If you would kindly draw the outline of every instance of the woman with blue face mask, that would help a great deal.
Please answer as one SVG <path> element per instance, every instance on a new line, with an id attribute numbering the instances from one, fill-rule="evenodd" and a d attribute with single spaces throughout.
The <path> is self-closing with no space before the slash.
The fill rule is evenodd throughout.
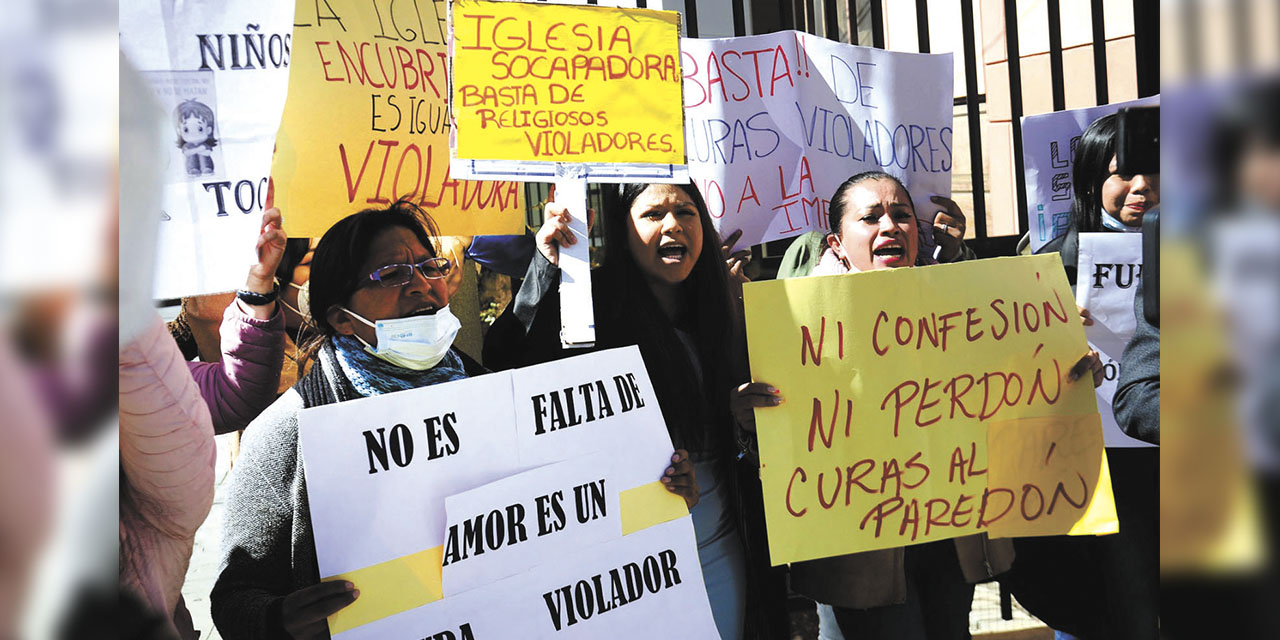
<path id="1" fill-rule="evenodd" d="M 328 638 L 327 616 L 354 602 L 359 593 L 347 581 L 320 583 L 297 434 L 297 416 L 300 409 L 457 380 L 486 372 L 480 365 L 452 345 L 461 323 L 450 311 L 446 276 L 454 266 L 438 254 L 433 239 L 438 235 L 430 218 L 418 207 L 403 199 L 387 208 L 362 211 L 337 222 L 320 240 L 311 263 L 308 305 L 316 333 L 303 347 L 301 360 L 311 359 L 311 370 L 249 426 L 243 441 L 239 460 L 231 475 L 223 529 L 222 570 L 211 594 L 212 618 L 224 638 Z"/>

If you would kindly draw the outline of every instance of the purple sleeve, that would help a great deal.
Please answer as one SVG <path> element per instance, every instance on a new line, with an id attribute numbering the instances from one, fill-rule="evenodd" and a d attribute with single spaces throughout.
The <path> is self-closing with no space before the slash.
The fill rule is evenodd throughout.
<path id="1" fill-rule="evenodd" d="M 285 335 L 283 313 L 278 309 L 269 320 L 257 320 L 243 313 L 237 300 L 226 309 L 220 330 L 222 361 L 214 363 L 192 362 L 188 364 L 202 396 L 208 404 L 216 433 L 220 434 L 242 429 L 276 399 L 285 348 Z"/>

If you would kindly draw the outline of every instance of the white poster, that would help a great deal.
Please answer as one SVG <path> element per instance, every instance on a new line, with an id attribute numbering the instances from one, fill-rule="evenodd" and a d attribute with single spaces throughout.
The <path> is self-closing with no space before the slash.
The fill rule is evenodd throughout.
<path id="1" fill-rule="evenodd" d="M 1125 435 L 1115 420 L 1113 402 L 1121 369 L 1121 361 L 1124 349 L 1135 333 L 1134 301 L 1142 269 L 1142 233 L 1080 233 L 1079 238 L 1079 254 L 1077 284 L 1077 303 L 1090 311 L 1094 324 L 1085 330 L 1091 348 L 1098 351 L 1104 363 L 1104 382 L 1096 391 L 1107 447 L 1133 447 L 1154 446 Z"/>
<path id="2" fill-rule="evenodd" d="M 673 638 L 708 640 L 719 638 L 707 599 L 691 517 L 685 516 L 594 546 L 574 550 L 571 561 L 550 562 L 521 574 L 334 635 L 335 640 L 482 640 L 488 638 L 568 639 L 624 639 Z"/>
<path id="3" fill-rule="evenodd" d="M 445 525 L 444 498 L 521 470 L 513 442 L 515 438 L 510 371 L 433 386 L 306 409 L 299 413 L 299 431 L 320 575 L 329 576 L 352 571 L 443 544 Z"/>
<path id="4" fill-rule="evenodd" d="M 553 558 L 619 537 L 622 530 L 619 509 L 620 487 L 633 488 L 636 483 L 624 483 L 612 469 L 612 463 L 626 458 L 625 450 L 615 450 L 613 455 L 593 454 L 542 467 L 496 481 L 475 489 L 446 498 L 445 505 L 448 522 L 445 539 L 442 576 L 444 593 L 452 596 L 528 570 Z M 649 481 L 661 477 L 650 469 Z"/>
<path id="5" fill-rule="evenodd" d="M 176 3 L 163 0 L 129 0 L 120 6 L 120 49 L 148 82 L 165 115 L 169 137 L 163 141 L 165 153 L 164 183 L 161 210 L 154 213 L 162 220 L 153 296 L 160 299 L 228 291 L 243 286 L 249 265 L 255 260 L 254 247 L 265 204 L 274 142 L 286 97 L 294 6 L 292 2 L 267 3 L 244 0 L 220 2 Z"/>
<path id="6" fill-rule="evenodd" d="M 838 43 L 794 30 L 738 38 L 682 40 L 685 111 L 685 139 L 690 176 L 702 192 L 722 237 L 742 228 L 741 247 L 796 236 L 809 231 L 826 231 L 829 202 L 837 187 L 852 174 L 878 169 L 899 177 L 907 185 L 922 221 L 930 225 L 935 209 L 928 197 L 951 194 L 953 99 L 953 64 L 951 54 L 930 55 L 893 52 Z M 932 251 L 932 234 L 923 234 L 922 250 Z"/>
<path id="7" fill-rule="evenodd" d="M 1030 226 L 1030 245 L 1033 253 L 1050 240 L 1066 231 L 1069 223 L 1072 195 L 1072 166 L 1074 151 L 1084 130 L 1097 119 L 1126 107 L 1159 105 L 1159 95 L 1138 100 L 1023 117 L 1021 121 L 1027 198 Z"/>
<path id="8" fill-rule="evenodd" d="M 647 486 L 632 502 L 647 514 L 668 512 L 673 498 L 657 483 L 670 462 L 673 447 L 637 347 L 604 351 L 511 371 L 303 410 L 299 415 L 299 432 L 320 576 L 351 580 L 364 595 L 329 621 L 332 634 L 341 635 L 387 617 L 426 606 L 464 590 L 473 590 L 551 557 L 565 539 L 572 549 L 622 536 L 620 492 Z M 520 539 L 581 516 L 603 522 L 537 543 Z M 515 552 L 514 560 L 495 563 L 482 555 L 487 551 L 500 559 Z M 431 630 L 422 625 L 413 632 L 424 634 Z"/>

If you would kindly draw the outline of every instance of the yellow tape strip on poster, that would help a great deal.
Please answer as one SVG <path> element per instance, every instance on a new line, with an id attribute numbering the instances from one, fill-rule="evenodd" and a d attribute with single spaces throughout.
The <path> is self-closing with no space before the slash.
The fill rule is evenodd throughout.
<path id="1" fill-rule="evenodd" d="M 623 536 L 682 517 L 689 514 L 685 499 L 671 492 L 660 482 L 653 482 L 623 491 L 619 494 L 620 514 Z"/>
<path id="2" fill-rule="evenodd" d="M 348 580 L 360 591 L 360 596 L 350 605 L 329 617 L 330 633 L 335 634 L 443 599 L 442 572 L 443 547 L 440 546 L 347 573 L 327 577 L 325 581 Z M 661 482 L 653 482 L 622 491 L 618 498 L 623 536 L 688 515 L 689 511 L 683 498 L 668 491 Z"/>
<path id="3" fill-rule="evenodd" d="M 1115 531 L 1115 515 L 1090 376 L 1068 382 L 1068 371 L 1088 350 L 1081 321 L 1059 257 L 1055 254 L 746 284 L 744 291 L 752 379 L 780 388 L 783 405 L 755 410 L 771 561 L 780 564 L 987 532 L 998 534 L 1106 533 Z M 1014 492 L 1019 503 L 1006 510 L 1004 488 Z M 1024 506 L 1024 484 L 1034 484 Z M 1038 491 L 1046 500 L 1042 509 L 1035 504 Z"/>
<path id="4" fill-rule="evenodd" d="M 442 545 L 433 548 L 354 571 L 329 577 L 324 580 L 349 580 L 360 593 L 359 597 L 350 605 L 328 618 L 330 633 L 335 634 L 442 599 Z"/>

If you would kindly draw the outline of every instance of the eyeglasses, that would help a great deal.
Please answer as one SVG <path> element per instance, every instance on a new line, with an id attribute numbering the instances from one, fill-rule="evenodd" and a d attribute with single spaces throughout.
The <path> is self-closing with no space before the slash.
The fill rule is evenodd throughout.
<path id="1" fill-rule="evenodd" d="M 415 270 L 419 271 L 426 279 L 438 279 L 446 277 L 452 271 L 452 262 L 446 258 L 440 257 L 433 257 L 415 264 L 393 264 L 380 267 L 368 275 L 368 279 L 383 287 L 389 288 L 403 286 L 411 282 Z"/>

